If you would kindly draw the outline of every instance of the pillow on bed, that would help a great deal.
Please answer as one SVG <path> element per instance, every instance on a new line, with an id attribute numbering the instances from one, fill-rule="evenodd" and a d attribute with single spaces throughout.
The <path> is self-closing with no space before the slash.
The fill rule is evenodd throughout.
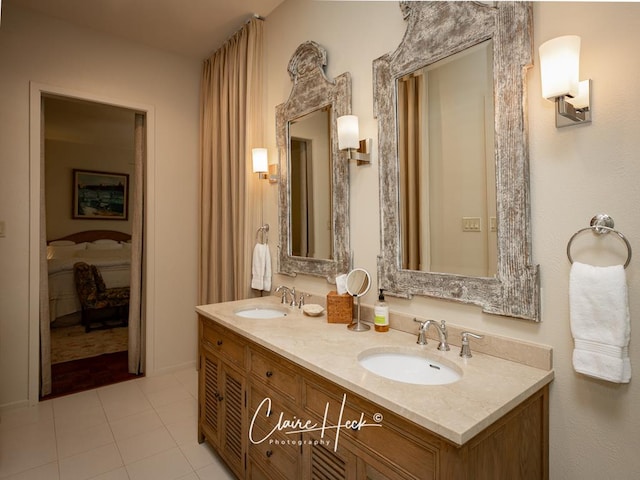
<path id="1" fill-rule="evenodd" d="M 99 244 L 116 244 L 120 243 L 116 240 L 110 239 L 97 239 L 92 242 L 92 244 L 96 245 Z"/>
<path id="2" fill-rule="evenodd" d="M 48 243 L 49 246 L 64 246 L 75 245 L 77 244 L 73 241 L 69 240 L 56 240 Z"/>
<path id="3" fill-rule="evenodd" d="M 69 258 L 74 256 L 79 251 L 86 250 L 87 246 L 86 242 L 76 244 L 68 245 L 49 245 L 47 248 L 47 259 L 62 258 Z"/>
<path id="4" fill-rule="evenodd" d="M 113 242 L 101 243 L 92 242 L 87 244 L 87 249 L 90 250 L 110 250 L 121 249 L 122 247 L 121 243 L 116 242 L 112 243 Z"/>

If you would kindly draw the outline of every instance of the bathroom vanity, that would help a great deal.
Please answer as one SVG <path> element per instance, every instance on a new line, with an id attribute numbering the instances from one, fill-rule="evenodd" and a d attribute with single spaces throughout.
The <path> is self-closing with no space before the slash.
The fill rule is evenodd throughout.
<path id="1" fill-rule="evenodd" d="M 250 306 L 281 308 L 275 297 L 197 306 L 199 326 L 199 441 L 208 441 L 238 478 L 267 479 L 314 479 L 548 479 L 548 385 L 554 376 L 552 370 L 534 367 L 476 352 L 471 359 L 461 359 L 454 344 L 447 353 L 436 350 L 437 341 L 418 347 L 415 335 L 395 330 L 384 333 L 349 331 L 344 324 L 327 324 L 325 316 L 307 317 L 298 309 L 285 309 L 279 318 L 242 318 L 235 313 Z M 389 380 L 367 371 L 357 359 L 371 348 L 404 350 L 418 353 L 461 372 L 460 380 L 444 385 L 416 385 Z"/>

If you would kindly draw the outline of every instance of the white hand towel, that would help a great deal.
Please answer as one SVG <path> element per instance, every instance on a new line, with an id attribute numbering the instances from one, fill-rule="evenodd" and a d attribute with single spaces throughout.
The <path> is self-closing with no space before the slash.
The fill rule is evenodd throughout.
<path id="1" fill-rule="evenodd" d="M 272 278 L 271 265 L 270 253 L 269 251 L 268 244 L 265 243 L 264 246 L 265 254 L 264 258 L 265 260 L 264 264 L 263 277 L 263 291 L 271 291 L 271 276 Z"/>
<path id="2" fill-rule="evenodd" d="M 252 262 L 252 278 L 251 285 L 252 289 L 269 291 L 271 288 L 271 267 L 269 250 L 267 244 L 263 244 L 257 243 L 254 248 Z"/>
<path id="3" fill-rule="evenodd" d="M 631 376 L 631 368 L 628 353 L 628 346 L 630 338 L 630 321 L 626 277 L 623 266 L 599 267 L 573 262 L 570 274 L 570 319 L 571 331 L 574 339 L 573 365 L 576 372 L 617 383 L 629 383 Z"/>

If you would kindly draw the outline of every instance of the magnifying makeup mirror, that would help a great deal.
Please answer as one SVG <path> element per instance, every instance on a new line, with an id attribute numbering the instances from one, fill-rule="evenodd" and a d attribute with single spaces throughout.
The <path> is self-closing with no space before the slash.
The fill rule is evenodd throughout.
<path id="1" fill-rule="evenodd" d="M 356 268 L 349 273 L 346 280 L 346 284 L 347 292 L 352 296 L 357 299 L 357 321 L 348 325 L 349 329 L 357 332 L 370 330 L 370 326 L 366 324 L 362 324 L 360 321 L 360 297 L 364 296 L 369 291 L 371 284 L 371 278 L 369 273 L 365 270 L 361 268 Z"/>

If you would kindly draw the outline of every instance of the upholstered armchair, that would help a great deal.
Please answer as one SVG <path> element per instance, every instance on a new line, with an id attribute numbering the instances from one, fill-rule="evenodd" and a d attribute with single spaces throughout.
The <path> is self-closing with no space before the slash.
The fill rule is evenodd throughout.
<path id="1" fill-rule="evenodd" d="M 84 262 L 76 262 L 73 267 L 76 290 L 82 307 L 81 318 L 87 332 L 95 329 L 110 328 L 127 325 L 128 320 L 128 312 L 130 291 L 129 287 L 107 288 L 101 274 L 95 265 L 90 265 Z"/>

